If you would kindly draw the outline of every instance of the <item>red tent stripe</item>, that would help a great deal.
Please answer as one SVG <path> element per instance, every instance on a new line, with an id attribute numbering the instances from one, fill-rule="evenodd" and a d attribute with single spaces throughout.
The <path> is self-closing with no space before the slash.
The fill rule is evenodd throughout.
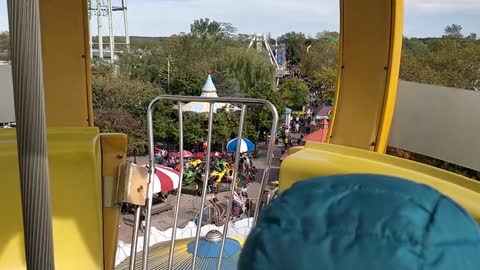
<path id="1" fill-rule="evenodd" d="M 168 175 L 161 171 L 165 169 L 165 168 L 158 169 L 158 167 L 156 171 L 156 175 L 159 179 L 161 184 L 161 190 L 165 192 L 168 191 L 175 189 L 172 181 Z"/>

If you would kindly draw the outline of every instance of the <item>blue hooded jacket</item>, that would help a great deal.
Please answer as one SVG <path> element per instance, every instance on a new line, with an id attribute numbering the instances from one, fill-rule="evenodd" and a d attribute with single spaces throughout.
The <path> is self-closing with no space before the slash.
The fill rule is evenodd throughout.
<path id="1" fill-rule="evenodd" d="M 446 270 L 480 270 L 480 230 L 478 225 L 470 215 L 456 203 L 430 187 L 398 178 L 385 176 L 356 174 L 324 177 L 299 182 L 280 195 L 266 208 L 262 211 L 258 224 L 251 232 L 240 255 L 239 270 L 303 270 L 307 269 L 336 270 L 358 269 L 373 270 L 399 269 Z"/>

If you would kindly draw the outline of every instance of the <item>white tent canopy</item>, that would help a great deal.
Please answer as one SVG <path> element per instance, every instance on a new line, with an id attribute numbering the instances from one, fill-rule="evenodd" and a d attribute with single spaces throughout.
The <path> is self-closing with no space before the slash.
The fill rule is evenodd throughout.
<path id="1" fill-rule="evenodd" d="M 189 102 L 182 107 L 184 112 L 207 113 L 209 112 L 209 102 Z M 206 82 L 202 89 L 201 97 L 218 97 L 216 88 L 213 82 L 210 73 L 207 78 Z M 228 111 L 235 111 L 240 110 L 239 108 L 227 103 L 215 103 L 213 109 L 215 113 L 219 108 L 224 108 Z"/>

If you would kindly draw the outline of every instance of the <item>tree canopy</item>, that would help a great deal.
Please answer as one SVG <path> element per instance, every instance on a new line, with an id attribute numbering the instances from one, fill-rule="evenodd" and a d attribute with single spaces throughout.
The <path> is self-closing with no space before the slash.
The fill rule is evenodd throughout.
<path id="1" fill-rule="evenodd" d="M 340 33 L 332 31 L 321 31 L 313 38 L 299 32 L 286 33 L 277 39 L 277 43 L 285 43 L 289 68 L 299 68 L 300 78 L 283 79 L 277 91 L 274 86 L 275 68 L 264 55 L 246 49 L 250 38 L 247 34 L 237 33 L 237 29 L 229 23 L 219 22 L 204 17 L 190 24 L 190 32 L 163 38 L 132 37 L 131 53 L 119 53 L 115 68 L 102 61 L 93 60 L 93 99 L 96 125 L 104 132 L 123 132 L 129 135 L 129 150 L 142 152 L 146 144 L 145 108 L 150 100 L 161 94 L 186 95 L 199 96 L 208 71 L 212 71 L 212 77 L 220 96 L 243 96 L 270 100 L 281 113 L 285 107 L 298 108 L 307 103 L 310 91 L 321 91 L 322 102 L 333 104 L 337 72 Z M 444 27 L 444 35 L 440 38 L 404 38 L 401 61 L 400 78 L 404 80 L 470 89 L 480 88 L 480 42 L 476 33 L 462 34 L 462 25 L 452 24 Z M 159 104 L 154 116 L 156 140 L 174 142 L 178 139 L 176 119 L 177 113 L 171 103 Z M 221 111 L 215 115 L 215 143 L 222 143 L 229 139 L 230 135 L 237 132 L 238 115 Z M 270 128 L 270 113 L 267 109 L 254 108 L 247 111 L 246 133 L 253 139 L 258 138 L 259 133 Z M 194 143 L 205 138 L 206 116 L 199 114 L 186 114 L 184 122 L 189 128 L 185 130 L 185 139 Z M 0 60 L 9 60 L 9 32 L 1 32 L 0 37 Z"/>
<path id="2" fill-rule="evenodd" d="M 403 48 L 401 61 L 400 78 L 405 80 L 430 84 L 447 86 L 468 89 L 472 89 L 480 79 L 480 44 L 474 32 L 466 37 L 461 33 L 462 27 L 453 23 L 445 28 L 445 35 L 441 38 L 417 39 L 419 38 L 403 38 Z"/>
<path id="3" fill-rule="evenodd" d="M 199 19 L 192 22 L 190 33 L 160 40 L 156 43 L 150 40 L 147 45 L 143 39 L 139 45 L 132 39 L 133 52 L 120 55 L 117 62 L 118 71 L 115 76 L 112 70 L 100 63 L 95 63 L 94 81 L 93 85 L 96 123 L 102 130 L 108 131 L 117 130 L 128 134 L 130 139 L 130 150 L 136 149 L 139 154 L 143 152 L 142 148 L 146 143 L 145 132 L 145 105 L 155 96 L 161 94 L 185 95 L 198 96 L 207 76 L 207 72 L 212 71 L 212 78 L 220 96 L 267 97 L 279 107 L 283 106 L 273 83 L 275 70 L 265 57 L 252 50 L 248 51 L 245 37 L 235 34 L 236 30 L 231 24 L 219 22 L 208 19 Z M 154 115 L 154 135 L 156 140 L 173 143 L 178 141 L 177 113 L 172 104 L 160 104 Z M 220 145 L 226 143 L 232 133 L 238 132 L 239 114 L 218 110 L 214 117 L 214 144 Z M 193 147 L 196 142 L 206 139 L 207 115 L 186 113 L 184 119 L 184 137 L 187 147 Z M 271 113 L 263 109 L 254 108 L 247 111 L 247 120 L 245 124 L 245 135 L 256 141 L 260 129 L 269 128 Z M 127 120 L 128 125 L 119 126 L 112 116 Z M 112 117 L 106 117 L 106 113 L 111 113 Z M 112 104 L 118 101 L 122 106 Z M 128 99 L 132 94 L 136 97 Z"/>
<path id="4" fill-rule="evenodd" d="M 305 34 L 298 32 L 289 32 L 279 37 L 279 43 L 285 43 L 287 51 L 287 57 L 292 65 L 296 65 L 299 64 L 306 50 L 305 44 L 307 40 Z"/>

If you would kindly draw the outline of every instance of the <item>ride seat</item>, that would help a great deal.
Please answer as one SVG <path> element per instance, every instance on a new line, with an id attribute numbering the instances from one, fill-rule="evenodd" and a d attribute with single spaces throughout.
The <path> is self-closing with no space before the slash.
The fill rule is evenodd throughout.
<path id="1" fill-rule="evenodd" d="M 116 247 L 116 232 L 113 223 L 108 218 L 112 214 L 101 210 L 103 206 L 102 191 L 102 170 L 105 177 L 108 166 L 112 167 L 109 180 L 103 180 L 110 183 L 116 182 L 114 177 L 116 162 L 124 158 L 126 154 L 126 136 L 122 134 L 100 135 L 98 128 L 49 128 L 47 132 L 49 165 L 53 224 L 54 256 L 56 269 L 87 269 L 92 270 L 99 269 L 106 269 L 111 263 L 104 260 L 104 255 L 113 251 L 110 243 L 114 242 Z M 0 129 L 0 160 L 3 185 L 0 189 L 0 202 L 4 206 L 3 215 L 9 219 L 3 219 L 0 226 L 0 269 L 26 269 L 19 172 L 16 137 L 16 129 Z M 105 225 L 111 226 L 104 235 L 104 216 L 107 221 Z M 102 156 L 109 156 L 108 161 L 102 162 Z M 110 261 L 114 253 L 106 257 Z M 104 238 L 107 235 L 107 239 L 104 245 Z M 112 221 L 117 216 L 113 215 Z M 108 251 L 103 249 L 108 246 Z"/>

